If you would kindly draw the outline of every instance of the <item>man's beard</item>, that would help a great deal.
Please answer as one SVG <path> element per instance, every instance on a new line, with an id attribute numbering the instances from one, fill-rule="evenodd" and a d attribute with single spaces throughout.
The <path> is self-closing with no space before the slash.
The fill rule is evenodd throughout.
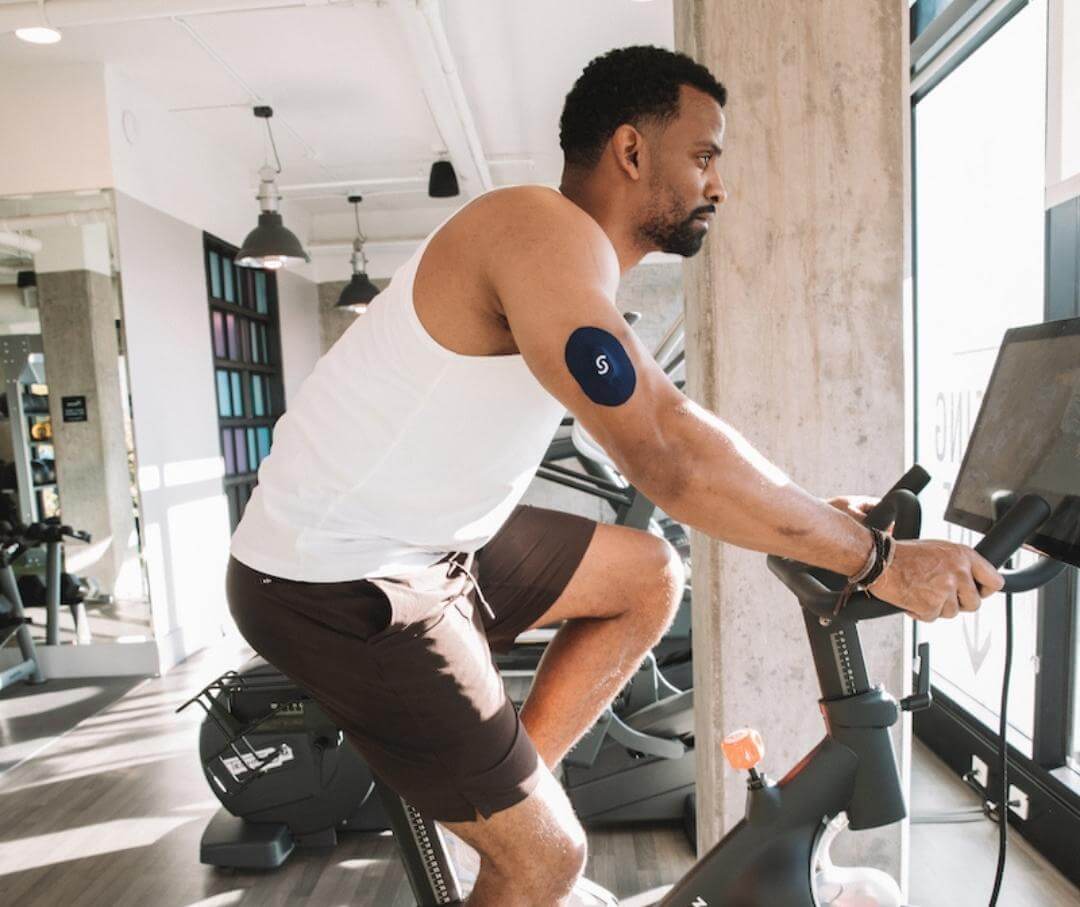
<path id="1" fill-rule="evenodd" d="M 683 257 L 691 257 L 700 251 L 707 231 L 699 227 L 695 227 L 694 219 L 712 208 L 697 208 L 684 218 L 676 202 L 672 198 L 666 210 L 652 210 L 646 220 L 639 228 L 639 232 L 648 243 L 659 248 L 662 252 L 679 255 Z"/>

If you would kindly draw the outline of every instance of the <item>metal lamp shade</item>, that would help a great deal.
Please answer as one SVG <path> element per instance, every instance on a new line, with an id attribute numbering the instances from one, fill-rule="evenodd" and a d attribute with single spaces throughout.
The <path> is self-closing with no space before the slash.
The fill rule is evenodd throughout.
<path id="1" fill-rule="evenodd" d="M 283 225 L 282 218 L 278 212 L 264 211 L 259 216 L 257 227 L 249 233 L 236 257 L 236 264 L 242 266 L 275 269 L 302 262 L 309 262 L 310 258 L 301 245 L 297 237 Z"/>
<path id="2" fill-rule="evenodd" d="M 343 290 L 335 307 L 351 309 L 355 311 L 363 311 L 367 306 L 380 292 L 379 288 L 375 286 L 364 272 L 356 272 Z"/>
<path id="3" fill-rule="evenodd" d="M 456 173 L 450 160 L 439 160 L 432 164 L 429 176 L 429 197 L 438 198 L 457 197 L 460 192 Z"/>

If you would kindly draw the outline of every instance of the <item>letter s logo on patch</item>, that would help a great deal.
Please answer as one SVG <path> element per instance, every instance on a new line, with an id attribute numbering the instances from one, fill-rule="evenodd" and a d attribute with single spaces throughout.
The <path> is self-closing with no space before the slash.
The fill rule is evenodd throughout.
<path id="1" fill-rule="evenodd" d="M 587 397 L 593 402 L 607 406 L 619 406 L 631 398 L 636 385 L 636 376 L 633 364 L 627 352 L 617 338 L 609 332 L 594 326 L 584 326 L 573 331 L 567 341 L 565 352 L 565 361 L 570 372 Z"/>

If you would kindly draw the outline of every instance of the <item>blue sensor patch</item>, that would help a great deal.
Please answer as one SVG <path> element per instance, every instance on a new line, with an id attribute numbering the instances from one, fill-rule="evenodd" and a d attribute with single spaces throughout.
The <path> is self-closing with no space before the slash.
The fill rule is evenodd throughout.
<path id="1" fill-rule="evenodd" d="M 568 339 L 565 350 L 565 359 L 568 368 L 588 398 L 596 403 L 607 406 L 617 406 L 627 401 L 633 393 L 636 385 L 636 374 L 631 361 L 623 346 L 615 336 L 605 330 L 594 327 L 583 327 L 575 330 Z"/>

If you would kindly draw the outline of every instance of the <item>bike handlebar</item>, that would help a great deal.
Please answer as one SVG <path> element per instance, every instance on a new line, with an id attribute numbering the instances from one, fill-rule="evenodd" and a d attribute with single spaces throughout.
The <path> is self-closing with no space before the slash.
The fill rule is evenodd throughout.
<path id="1" fill-rule="evenodd" d="M 996 568 L 1000 568 L 1036 529 L 1049 518 L 1052 509 L 1044 499 L 1036 495 L 1025 495 L 998 520 L 983 539 L 975 546 L 975 550 Z M 768 567 L 798 598 L 803 607 L 826 619 L 831 619 L 836 613 L 846 578 L 832 572 L 775 556 L 768 556 Z M 891 523 L 895 523 L 894 534 L 897 539 L 918 539 L 921 526 L 921 510 L 916 495 L 930 482 L 929 474 L 917 464 L 911 468 L 867 515 L 865 524 L 884 530 Z M 843 610 L 844 619 L 852 621 L 866 620 L 906 612 L 864 591 L 852 595 Z"/>

